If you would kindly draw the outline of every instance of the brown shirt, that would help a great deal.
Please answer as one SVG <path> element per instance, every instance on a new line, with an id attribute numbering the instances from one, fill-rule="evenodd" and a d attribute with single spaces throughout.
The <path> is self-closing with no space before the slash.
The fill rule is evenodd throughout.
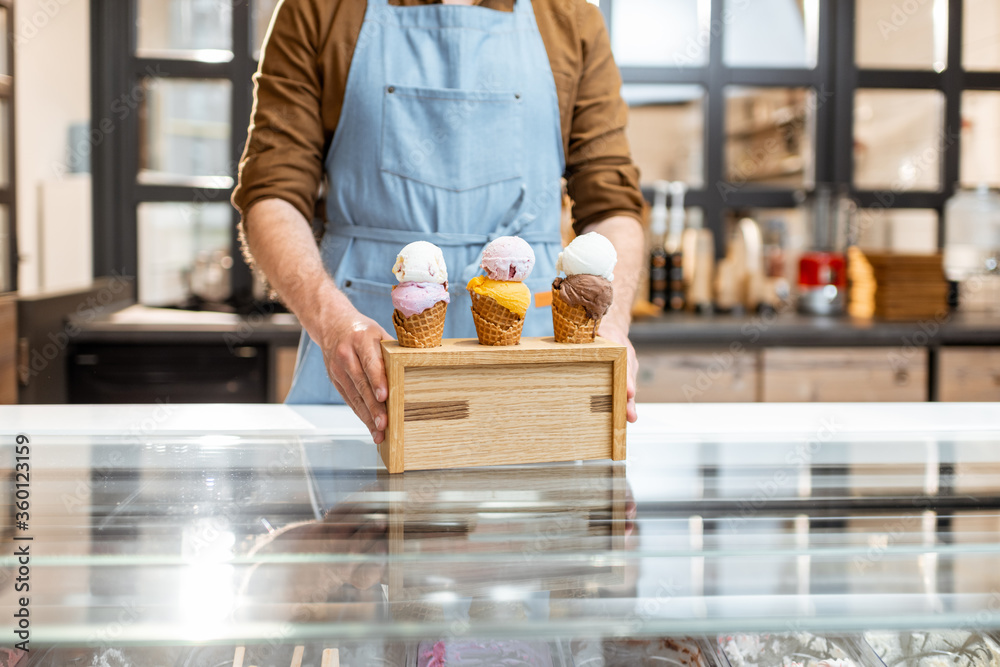
<path id="1" fill-rule="evenodd" d="M 255 102 L 248 140 L 240 166 L 239 182 L 232 203 L 242 212 L 260 200 L 276 197 L 290 202 L 308 219 L 312 219 L 322 177 L 324 160 L 339 122 L 351 61 L 366 9 L 365 0 L 284 0 L 276 13 L 255 80 Z M 534 11 L 554 77 L 558 97 L 569 193 L 573 201 L 577 230 L 613 215 L 628 215 L 641 220 L 642 199 L 638 186 L 638 172 L 631 159 L 625 131 L 627 108 L 620 96 L 621 78 L 612 56 L 609 39 L 599 9 L 584 0 L 533 0 Z M 477 4 L 495 10 L 512 11 L 514 0 L 478 0 Z M 428 0 L 395 0 L 398 5 L 428 4 Z"/>

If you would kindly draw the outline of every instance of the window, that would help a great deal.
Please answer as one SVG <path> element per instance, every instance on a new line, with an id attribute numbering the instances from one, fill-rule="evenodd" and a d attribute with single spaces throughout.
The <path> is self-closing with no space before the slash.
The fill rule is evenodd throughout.
<path id="1" fill-rule="evenodd" d="M 762 209 L 791 210 L 797 205 L 795 190 L 834 180 L 833 142 L 829 138 L 833 118 L 835 71 L 831 61 L 835 38 L 833 4 L 827 0 L 604 0 L 599 4 L 608 24 L 613 48 L 624 82 L 624 95 L 631 108 L 629 135 L 644 135 L 643 142 L 632 141 L 634 157 L 642 173 L 645 195 L 652 201 L 651 184 L 654 180 L 684 180 L 690 188 L 685 201 L 714 233 L 716 252 L 725 252 L 728 221 L 738 213 Z"/>
<path id="2" fill-rule="evenodd" d="M 999 145 L 1000 53 L 993 35 L 1000 29 L 1000 10 L 995 0 L 935 0 L 907 5 L 888 0 L 604 0 L 598 3 L 607 23 L 631 113 L 629 132 L 649 200 L 652 180 L 682 180 L 690 186 L 685 203 L 715 236 L 717 252 L 725 252 L 728 222 L 742 212 L 771 211 L 776 221 L 799 204 L 798 192 L 824 182 L 847 187 L 861 209 L 892 225 L 892 238 L 902 238 L 909 227 L 925 240 L 928 211 L 940 217 L 957 184 L 1000 184 L 990 149 Z M 91 0 L 94 17 L 94 135 L 101 140 L 94 154 L 95 220 L 95 270 L 102 274 L 115 270 L 138 276 L 141 301 L 155 305 L 177 303 L 204 281 L 203 266 L 227 277 L 236 304 L 251 299 L 253 280 L 238 251 L 235 211 L 227 209 L 250 113 L 252 75 L 276 0 Z M 784 220 L 785 229 L 795 229 L 796 221 Z M 0 124 L 7 122 L 0 98 Z"/>
<path id="3" fill-rule="evenodd" d="M 236 230 L 238 215 L 229 204 L 251 110 L 252 80 L 263 40 L 277 0 L 91 0 L 94 20 L 92 137 L 99 137 L 94 149 L 95 275 L 116 271 L 136 277 L 139 301 L 147 306 L 194 306 L 221 301 L 240 308 L 252 302 L 253 278 L 240 253 Z"/>
<path id="4" fill-rule="evenodd" d="M 14 123 L 13 38 L 13 5 L 11 0 L 0 0 L 0 293 L 17 290 L 17 264 L 16 222 L 15 215 Z"/>
<path id="5" fill-rule="evenodd" d="M 704 209 L 705 224 L 715 232 L 717 251 L 724 252 L 725 227 L 738 213 L 795 207 L 794 189 L 811 189 L 817 182 L 846 186 L 864 214 L 881 231 L 861 235 L 900 250 L 931 249 L 944 238 L 940 222 L 945 203 L 959 184 L 1000 186 L 1000 176 L 992 158 L 1000 144 L 1000 51 L 995 36 L 1000 27 L 1000 5 L 993 0 L 933 0 L 909 4 L 886 0 L 601 0 L 627 91 L 660 90 L 659 102 L 646 93 L 626 99 L 635 112 L 629 131 L 648 135 L 652 104 L 665 122 L 686 124 L 679 141 L 665 128 L 634 152 L 646 187 L 655 179 L 683 179 L 693 187 L 686 202 Z M 694 87 L 704 92 L 681 98 L 669 91 Z M 929 234 L 928 215 L 934 215 L 934 234 Z M 692 148 L 694 137 L 701 142 L 702 152 Z"/>

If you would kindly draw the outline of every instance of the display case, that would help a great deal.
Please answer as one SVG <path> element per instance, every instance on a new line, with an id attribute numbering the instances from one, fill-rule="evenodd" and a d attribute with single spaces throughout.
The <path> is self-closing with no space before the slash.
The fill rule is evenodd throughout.
<path id="1" fill-rule="evenodd" d="M 159 406 L 0 407 L 0 454 L 4 462 L 2 531 L 8 547 L 0 558 L 0 610 L 6 626 L 0 664 L 132 666 L 471 665 L 996 665 L 1000 654 L 1000 404 L 640 405 L 640 423 L 629 427 L 627 462 L 602 461 L 387 474 L 363 425 L 343 407 Z M 18 612 L 28 608 L 29 654 L 14 653 Z M 27 577 L 31 594 L 14 592 L 19 577 Z"/>

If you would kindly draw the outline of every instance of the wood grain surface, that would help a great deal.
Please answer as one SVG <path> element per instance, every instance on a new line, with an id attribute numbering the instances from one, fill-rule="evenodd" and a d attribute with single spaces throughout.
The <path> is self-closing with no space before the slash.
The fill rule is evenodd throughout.
<path id="1" fill-rule="evenodd" d="M 476 339 L 447 339 L 436 349 L 401 348 L 395 341 L 382 342 L 389 386 L 387 438 L 379 450 L 388 472 L 606 458 L 625 459 L 627 357 L 625 347 L 600 338 L 590 344 L 561 344 L 550 338 L 523 338 L 519 346 L 505 347 L 481 346 Z"/>
<path id="2" fill-rule="evenodd" d="M 1000 401 L 1000 348 L 976 347 L 963 348 L 945 347 L 940 350 L 938 379 L 939 385 L 939 401 L 988 402 Z"/>

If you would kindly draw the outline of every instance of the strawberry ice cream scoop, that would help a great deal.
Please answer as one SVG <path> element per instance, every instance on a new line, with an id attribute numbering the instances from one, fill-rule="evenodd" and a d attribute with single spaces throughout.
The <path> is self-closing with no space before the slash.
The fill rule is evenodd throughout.
<path id="1" fill-rule="evenodd" d="M 447 284 L 409 282 L 405 282 L 393 288 L 391 295 L 394 308 L 402 313 L 407 318 L 420 313 L 432 307 L 441 300 L 450 304 L 450 298 L 447 288 Z"/>
<path id="2" fill-rule="evenodd" d="M 518 237 L 507 236 L 498 238 L 486 246 L 484 250 L 481 266 L 490 279 L 500 281 L 522 281 L 528 278 L 533 268 L 535 261 L 535 256 L 533 250 L 527 242 Z"/>

